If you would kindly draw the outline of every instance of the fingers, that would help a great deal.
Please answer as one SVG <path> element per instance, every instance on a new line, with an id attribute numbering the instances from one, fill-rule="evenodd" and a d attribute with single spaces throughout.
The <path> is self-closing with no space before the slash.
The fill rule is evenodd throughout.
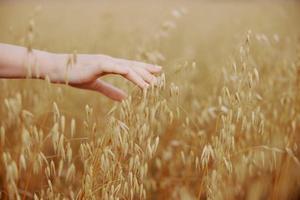
<path id="1" fill-rule="evenodd" d="M 125 78 L 131 81 L 140 87 L 140 88 L 145 89 L 150 85 L 137 73 L 133 70 L 129 68 L 128 71 L 128 73 L 123 75 Z"/>
<path id="2" fill-rule="evenodd" d="M 102 63 L 99 69 L 101 70 L 101 73 L 105 73 L 105 74 L 109 73 L 118 74 L 122 75 L 123 77 L 129 80 L 137 85 L 141 88 L 144 89 L 148 87 L 150 85 L 145 81 L 150 78 L 148 76 L 148 78 L 143 76 L 132 68 L 131 68 L 127 66 L 123 66 L 113 62 L 107 61 L 103 63 Z"/>
<path id="3" fill-rule="evenodd" d="M 120 65 L 121 64 L 131 67 L 143 68 L 144 69 L 151 73 L 157 73 L 161 72 L 162 68 L 162 67 L 155 65 L 145 63 L 137 61 L 133 61 L 122 59 L 116 59 L 115 57 L 116 63 L 117 61 Z"/>
<path id="4" fill-rule="evenodd" d="M 87 89 L 99 92 L 111 99 L 117 101 L 121 101 L 127 97 L 126 93 L 118 88 L 117 88 L 112 85 L 105 82 L 101 80 L 98 79 L 94 81 L 86 84 L 73 86 L 76 87 L 84 89 Z"/>
<path id="5" fill-rule="evenodd" d="M 150 72 L 151 73 L 157 73 L 161 72 L 162 67 L 154 65 L 142 63 L 135 61 L 132 62 L 135 64 L 137 65 L 135 66 L 139 66 L 144 68 Z"/>
<path id="6" fill-rule="evenodd" d="M 148 83 L 152 85 L 155 85 L 157 81 L 157 78 L 153 75 L 147 71 L 141 68 L 136 68 L 135 71 Z"/>
<path id="7" fill-rule="evenodd" d="M 104 61 L 104 62 L 102 61 L 98 66 L 99 71 L 100 69 L 100 73 L 113 74 L 117 74 L 126 75 L 128 72 L 128 68 L 118 64 L 110 61 L 108 60 Z"/>
<path id="8" fill-rule="evenodd" d="M 150 84 L 156 84 L 157 80 L 153 73 L 157 73 L 161 71 L 161 67 L 144 63 L 136 61 L 131 61 L 123 59 L 120 59 L 108 57 L 103 57 L 102 56 L 101 61 L 98 65 L 98 72 L 101 77 L 101 75 L 110 74 L 118 74 L 129 80 L 143 89 L 147 88 Z"/>
<path id="9" fill-rule="evenodd" d="M 157 80 L 155 76 L 151 74 L 155 73 L 159 73 L 161 71 L 161 67 L 136 61 L 131 61 L 123 59 L 114 59 L 118 64 L 122 66 L 126 66 L 132 69 L 142 77 L 147 83 L 152 84 L 156 84 Z"/>

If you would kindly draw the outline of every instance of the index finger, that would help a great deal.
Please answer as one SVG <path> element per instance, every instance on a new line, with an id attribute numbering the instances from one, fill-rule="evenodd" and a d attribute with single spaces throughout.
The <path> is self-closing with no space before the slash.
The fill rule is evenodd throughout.
<path id="1" fill-rule="evenodd" d="M 158 73 L 160 72 L 162 68 L 161 66 L 145 63 L 139 61 L 135 61 L 123 59 L 118 59 L 120 58 L 117 59 L 116 58 L 117 62 L 125 64 L 129 67 L 139 67 L 143 68 L 152 73 Z"/>

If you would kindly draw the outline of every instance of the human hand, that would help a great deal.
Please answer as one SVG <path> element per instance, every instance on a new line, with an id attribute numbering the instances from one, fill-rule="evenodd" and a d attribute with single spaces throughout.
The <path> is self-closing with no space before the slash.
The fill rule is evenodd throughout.
<path id="1" fill-rule="evenodd" d="M 27 48 L 13 45 L 3 44 L 0 43 L 0 78 L 23 78 L 27 77 L 44 79 L 48 77 L 52 83 L 65 83 L 71 86 L 79 88 L 92 90 L 100 92 L 113 100 L 121 101 L 126 97 L 126 93 L 119 89 L 99 79 L 101 77 L 108 74 L 120 75 L 136 84 L 141 88 L 145 89 L 151 84 L 155 84 L 157 80 L 154 74 L 161 71 L 161 67 L 136 61 L 115 58 L 104 55 L 93 55 L 81 54 L 77 55 L 59 54 L 50 53 L 43 51 L 33 49 L 29 50 Z"/>
<path id="2" fill-rule="evenodd" d="M 58 83 L 66 83 L 69 85 L 77 88 L 86 89 L 97 91 L 114 100 L 119 101 L 123 100 L 127 96 L 125 92 L 106 82 L 100 79 L 99 78 L 105 75 L 110 74 L 120 75 L 129 80 L 143 89 L 147 88 L 150 84 L 155 84 L 157 80 L 154 74 L 161 72 L 161 67 L 136 61 L 134 61 L 116 58 L 104 55 L 92 55 L 82 54 L 76 55 L 56 54 L 52 54 L 48 59 L 52 60 L 44 70 L 44 74 L 48 76 L 51 82 Z"/>

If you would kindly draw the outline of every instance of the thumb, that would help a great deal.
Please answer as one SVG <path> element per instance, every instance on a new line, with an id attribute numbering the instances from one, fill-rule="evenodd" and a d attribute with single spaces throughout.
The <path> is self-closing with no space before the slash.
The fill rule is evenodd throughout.
<path id="1" fill-rule="evenodd" d="M 127 94 L 125 92 L 118 88 L 108 83 L 99 79 L 98 79 L 89 83 L 80 85 L 71 85 L 78 88 L 79 88 L 91 90 L 100 92 L 101 93 L 111 99 L 117 101 L 121 101 L 126 98 Z"/>

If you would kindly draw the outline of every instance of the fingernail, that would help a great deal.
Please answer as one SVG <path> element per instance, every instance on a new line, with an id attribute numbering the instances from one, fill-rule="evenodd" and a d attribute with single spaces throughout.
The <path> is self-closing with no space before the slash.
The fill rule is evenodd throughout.
<path id="1" fill-rule="evenodd" d="M 146 89 L 150 88 L 149 87 L 149 84 L 146 83 L 143 88 Z"/>
<path id="2" fill-rule="evenodd" d="M 157 85 L 158 81 L 158 79 L 156 77 L 154 78 L 153 79 L 151 82 L 152 85 Z"/>

